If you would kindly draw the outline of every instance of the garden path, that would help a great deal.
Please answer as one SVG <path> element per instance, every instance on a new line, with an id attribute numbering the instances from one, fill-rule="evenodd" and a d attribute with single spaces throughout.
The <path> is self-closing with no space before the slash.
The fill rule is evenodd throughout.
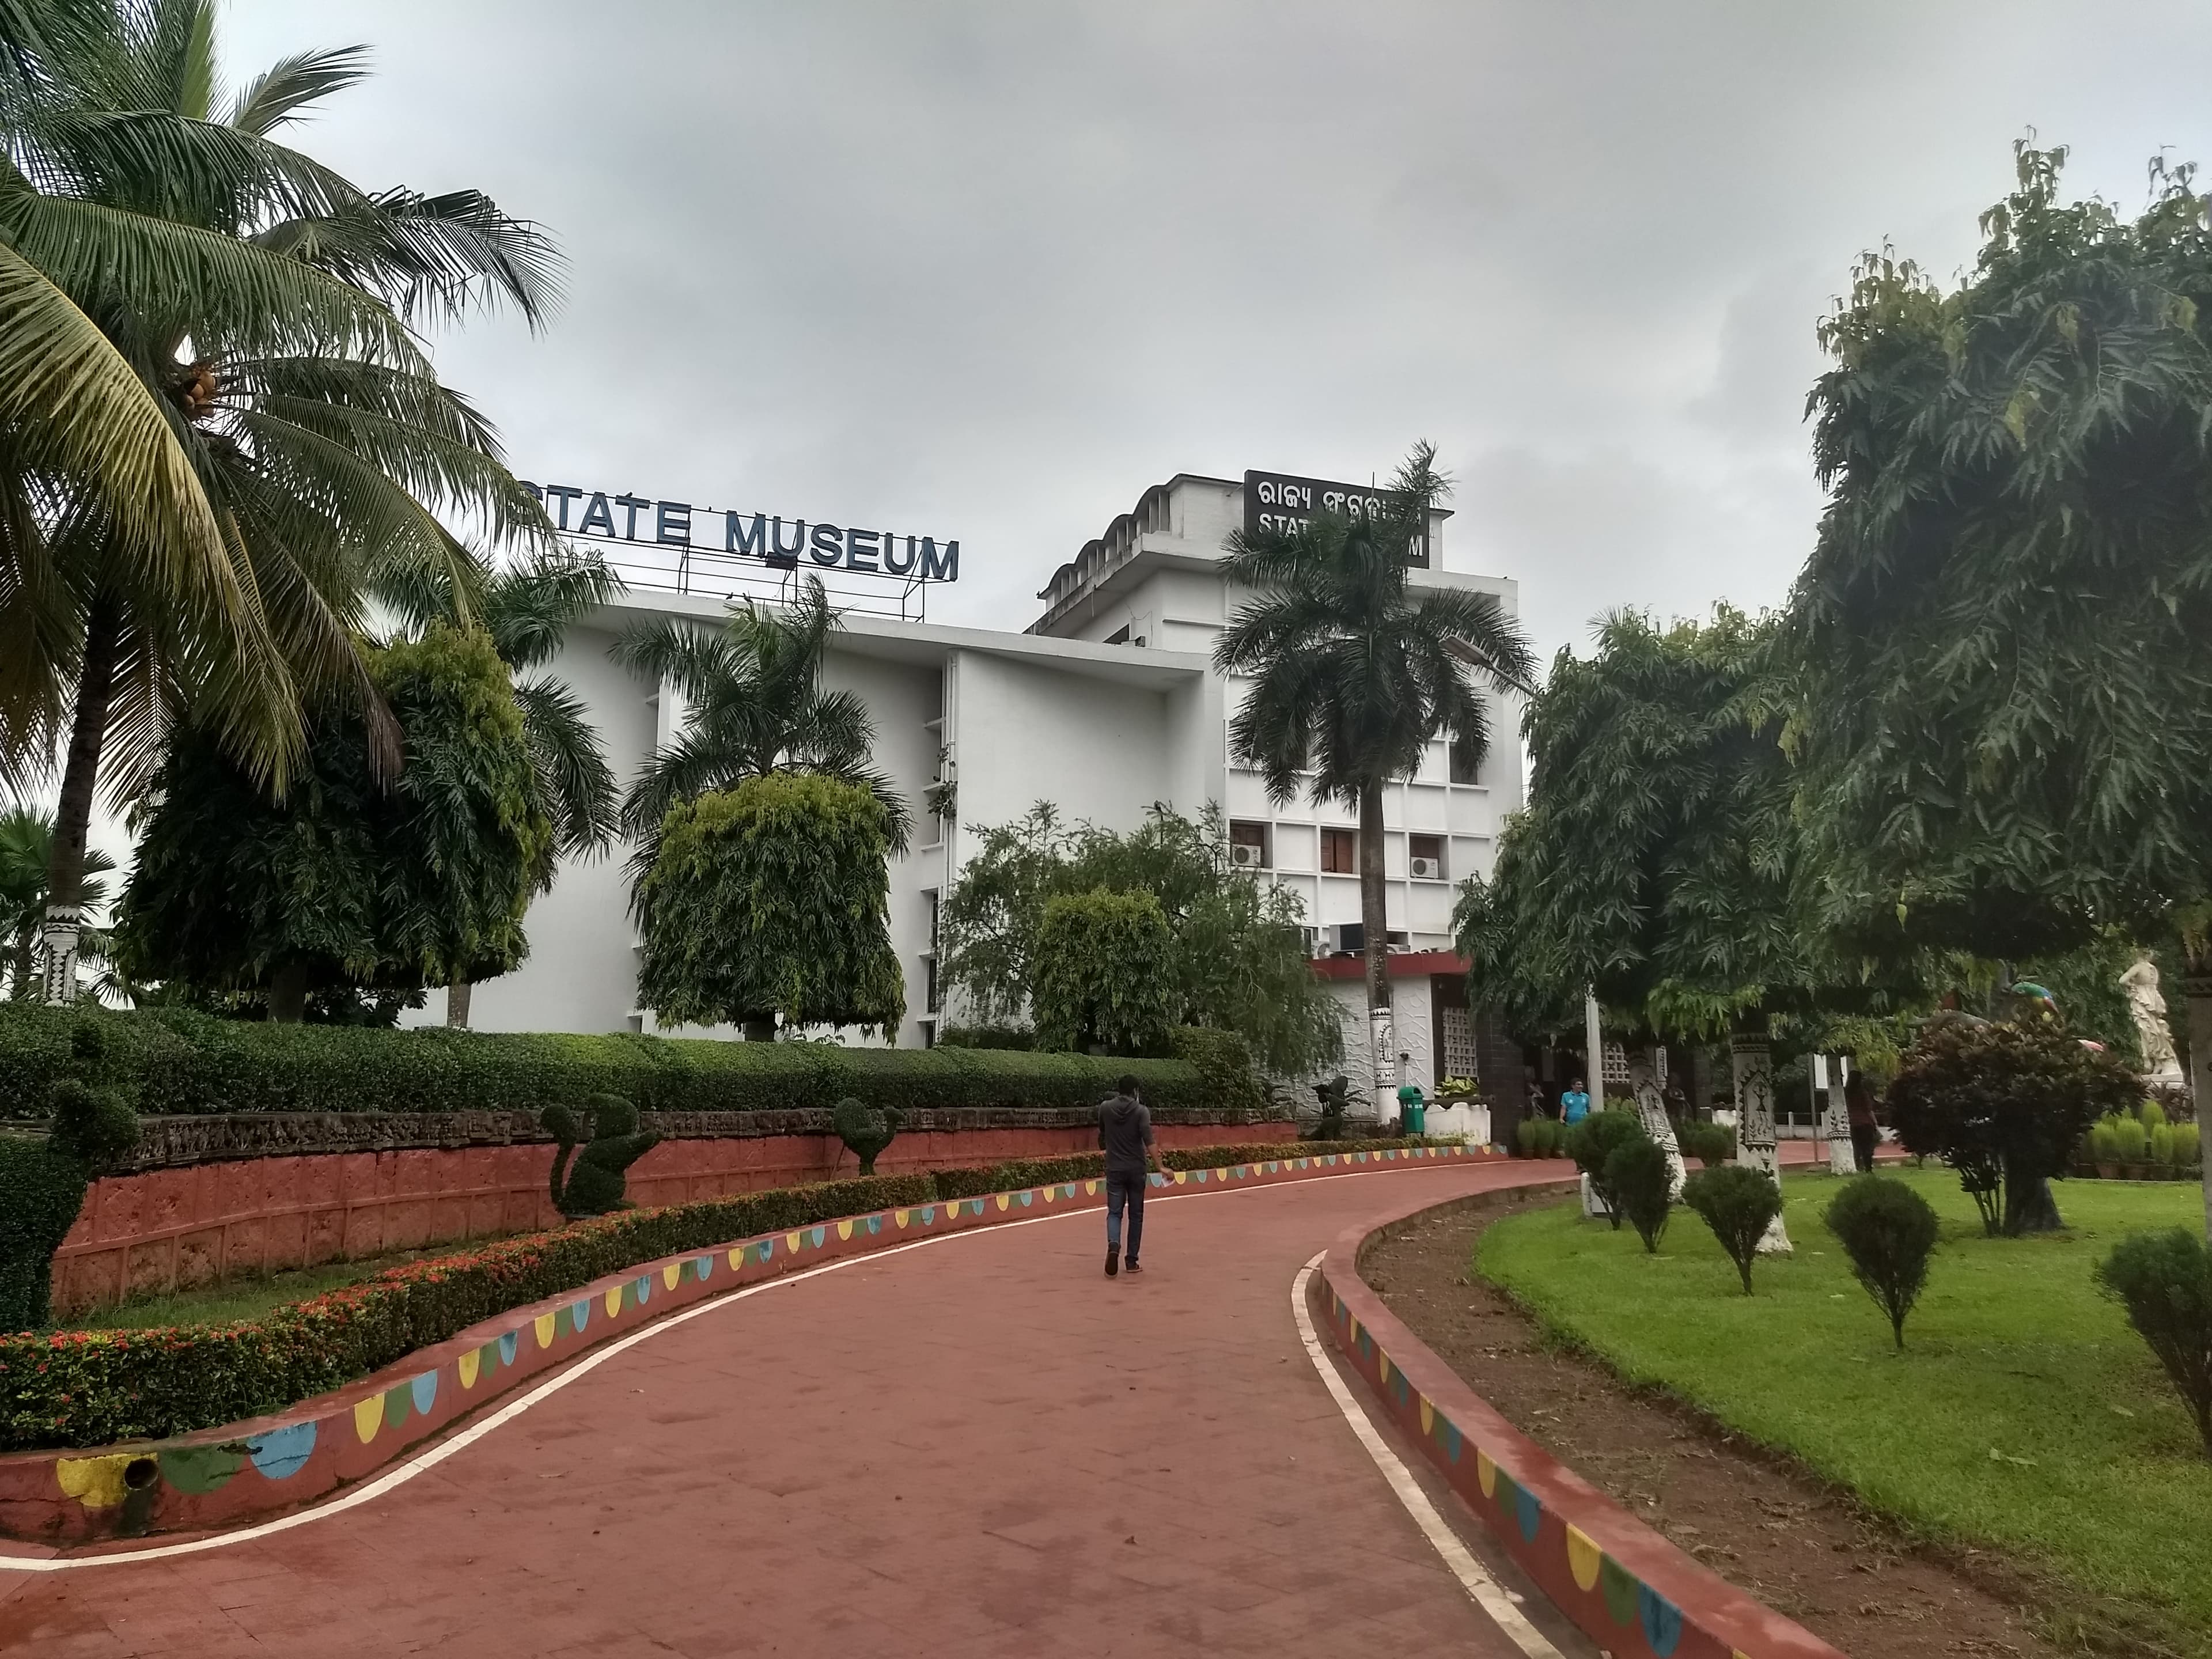
<path id="1" fill-rule="evenodd" d="M 942 1652 L 987 1656 L 1344 1653 L 1425 1650 L 1510 1659 L 1520 1654 L 1463 1592 L 1358 1443 L 1300 1346 L 1288 1291 L 1303 1262 L 1342 1232 L 1406 1207 L 1558 1175 L 1561 1165 L 1516 1163 L 1387 1171 L 1152 1202 L 1144 1276 L 1105 1280 L 1097 1212 L 1051 1217 L 873 1258 L 737 1303 L 637 1346 L 379 1500 L 311 1524 L 187 1557 L 0 1577 L 0 1650 L 53 1659 L 363 1656 L 465 1650 L 471 1657 Z"/>

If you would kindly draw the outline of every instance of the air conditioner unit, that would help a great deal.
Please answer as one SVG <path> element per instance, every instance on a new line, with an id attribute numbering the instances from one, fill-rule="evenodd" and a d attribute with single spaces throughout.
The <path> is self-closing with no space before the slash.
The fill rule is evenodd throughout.
<path id="1" fill-rule="evenodd" d="M 1442 875 L 1441 862 L 1438 859 L 1414 857 L 1409 860 L 1409 866 L 1412 878 L 1417 879 L 1440 879 Z"/>
<path id="2" fill-rule="evenodd" d="M 1259 845 L 1240 842 L 1231 843 L 1231 851 L 1232 866 L 1242 868 L 1259 868 L 1263 866 L 1263 848 Z"/>
<path id="3" fill-rule="evenodd" d="M 1364 951 L 1364 924 L 1357 923 L 1339 924 L 1335 930 L 1337 937 L 1337 949 L 1340 953 L 1358 954 Z"/>

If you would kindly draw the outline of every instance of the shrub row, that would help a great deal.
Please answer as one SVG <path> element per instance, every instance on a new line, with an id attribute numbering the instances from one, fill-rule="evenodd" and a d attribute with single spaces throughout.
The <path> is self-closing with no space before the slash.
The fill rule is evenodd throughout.
<path id="1" fill-rule="evenodd" d="M 116 1082 L 140 1113 L 529 1110 L 596 1093 L 621 1095 L 642 1110 L 679 1111 L 830 1108 L 846 1095 L 896 1109 L 1095 1106 L 1124 1072 L 1135 1073 L 1154 1109 L 1248 1109 L 1261 1103 L 1242 1041 L 1225 1032 L 1178 1032 L 1176 1060 L 1149 1060 L 977 1048 L 852 1048 L 805 1042 L 745 1043 L 630 1035 L 495 1034 L 431 1029 L 388 1030 L 223 1021 L 185 1008 L 99 1014 L 109 1030 Z M 0 1116 L 24 1118 L 42 1115 L 55 1080 L 67 1073 L 73 1011 L 0 1002 Z"/>
<path id="2" fill-rule="evenodd" d="M 175 1435 L 263 1415 L 343 1385 L 485 1320 L 665 1256 L 868 1212 L 1096 1176 L 1102 1158 L 1094 1154 L 1063 1159 L 1010 1162 L 994 1169 L 871 1177 L 762 1192 L 673 1206 L 624 1211 L 404 1266 L 248 1321 L 218 1325 L 0 1334 L 0 1450 L 93 1446 Z M 1164 1155 L 1171 1167 L 1193 1168 L 1420 1144 L 1392 1139 L 1313 1146 L 1297 1143 L 1182 1149 Z"/>
<path id="3" fill-rule="evenodd" d="M 1052 1158 L 1012 1160 L 988 1168 L 943 1170 L 935 1173 L 938 1194 L 947 1200 L 1003 1191 L 1097 1177 L 1103 1174 L 1103 1153 L 1086 1152 Z M 1170 1170 L 1206 1169 L 1277 1159 L 1321 1156 L 1432 1144 L 1424 1137 L 1328 1142 L 1278 1142 L 1160 1150 L 1160 1160 Z"/>

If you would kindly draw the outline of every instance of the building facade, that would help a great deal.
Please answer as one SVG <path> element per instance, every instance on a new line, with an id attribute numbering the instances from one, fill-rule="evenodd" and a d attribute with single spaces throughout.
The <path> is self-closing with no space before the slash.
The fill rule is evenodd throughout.
<path id="1" fill-rule="evenodd" d="M 1313 951 L 1351 1012 L 1361 1000 L 1358 974 L 1344 974 L 1361 947 L 1355 816 L 1336 805 L 1270 802 L 1257 775 L 1232 763 L 1227 728 L 1244 688 L 1212 668 L 1213 642 L 1244 598 L 1218 571 L 1225 538 L 1257 511 L 1328 502 L 1316 482 L 1253 474 L 1242 481 L 1182 475 L 1146 491 L 1136 507 L 1053 574 L 1040 617 L 1022 634 L 951 626 L 849 609 L 824 665 L 825 681 L 866 700 L 877 727 L 876 763 L 917 809 L 915 846 L 890 866 L 890 937 L 906 977 L 908 1014 L 896 1041 L 925 1045 L 946 1016 L 933 953 L 937 905 L 976 847 L 980 828 L 1009 822 L 1049 800 L 1066 820 L 1131 830 L 1156 802 L 1190 814 L 1219 805 L 1238 861 L 1301 896 Z M 1498 748 L 1477 767 L 1441 739 L 1387 799 L 1385 861 L 1400 1045 L 1414 1080 L 1496 1072 L 1507 1052 L 1466 1007 L 1462 978 L 1449 953 L 1455 884 L 1489 871 L 1498 826 L 1522 803 L 1516 708 L 1494 709 Z M 569 861 L 527 917 L 532 954 L 519 970 L 476 988 L 471 1019 L 480 1030 L 659 1030 L 635 999 L 639 951 L 621 851 L 597 861 Z M 626 782 L 685 719 L 672 689 L 643 682 L 614 661 L 610 649 L 623 629 L 646 620 L 676 617 L 715 626 L 734 592 L 616 562 L 632 587 L 574 630 L 551 670 L 585 701 L 617 778 Z M 1518 609 L 1514 581 L 1449 569 L 1440 513 L 1414 556 L 1413 582 L 1488 592 L 1511 614 Z M 1364 1019 L 1347 1020 L 1350 1069 L 1367 1072 Z M 929 815 L 924 793 L 943 781 L 955 785 L 949 814 Z M 442 1018 L 442 993 L 416 1018 Z"/>

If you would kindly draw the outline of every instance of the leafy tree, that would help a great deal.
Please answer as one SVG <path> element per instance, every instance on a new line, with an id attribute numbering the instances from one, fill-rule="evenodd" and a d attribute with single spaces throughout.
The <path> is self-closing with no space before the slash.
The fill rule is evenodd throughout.
<path id="1" fill-rule="evenodd" d="M 1158 899 L 1148 890 L 1115 892 L 1102 890 L 1057 896 L 1046 902 L 1039 933 L 1039 958 L 1034 1011 L 1040 1035 L 1051 1048 L 1129 1054 L 1158 1053 L 1164 1047 L 1173 1012 L 1172 937 Z"/>
<path id="2" fill-rule="evenodd" d="M 688 718 L 681 732 L 651 758 L 622 805 L 622 827 L 638 846 L 630 867 L 641 878 L 653 866 L 662 820 L 672 806 L 755 778 L 787 773 L 818 775 L 866 788 L 883 807 L 886 849 L 902 854 L 910 842 L 911 808 L 873 765 L 874 724 L 863 699 L 854 691 L 827 690 L 822 681 L 823 657 L 840 622 L 818 578 L 811 576 L 791 605 L 781 610 L 748 601 L 732 609 L 721 629 L 710 630 L 687 621 L 665 619 L 636 627 L 616 643 L 615 659 L 680 696 Z"/>
<path id="3" fill-rule="evenodd" d="M 1261 773 L 1271 799 L 1280 805 L 1304 789 L 1316 802 L 1338 802 L 1356 811 L 1373 1078 L 1377 1117 L 1389 1115 L 1391 991 L 1388 975 L 1383 789 L 1415 771 L 1430 742 L 1442 733 L 1479 762 L 1488 752 L 1491 719 L 1484 690 L 1526 692 L 1533 687 L 1534 659 L 1522 632 L 1492 595 L 1409 581 L 1407 551 L 1449 489 L 1429 445 L 1420 444 L 1394 477 L 1385 512 L 1351 518 L 1327 513 L 1288 526 L 1234 533 L 1220 568 L 1224 580 L 1255 595 L 1232 617 L 1213 653 L 1219 672 L 1249 678 L 1249 691 L 1231 723 L 1231 752 Z"/>
<path id="4" fill-rule="evenodd" d="M 618 790 L 583 702 L 564 682 L 539 672 L 559 652 L 570 626 L 623 590 L 622 580 L 597 557 L 538 551 L 518 564 L 487 573 L 476 613 L 509 675 L 533 767 L 538 806 L 555 826 L 556 852 L 562 857 L 589 857 L 605 852 L 618 830 Z M 410 570 L 380 585 L 380 596 L 398 611 L 416 637 L 439 624 L 455 629 L 465 623 L 465 597 L 453 584 Z M 461 976 L 448 985 L 447 1025 L 466 1027 L 473 981 Z"/>
<path id="5" fill-rule="evenodd" d="M 1625 1218 L 1620 1195 L 1613 1185 L 1612 1156 L 1622 1147 L 1648 1139 L 1635 1115 L 1625 1110 L 1595 1111 L 1565 1131 L 1565 1150 L 1589 1182 L 1594 1194 L 1605 1208 L 1612 1227 L 1617 1231 Z"/>
<path id="6" fill-rule="evenodd" d="M 3 928 L 13 961 L 9 996 L 20 1001 L 43 988 L 33 978 L 41 931 L 45 923 L 47 887 L 52 861 L 52 818 L 26 807 L 15 807 L 0 813 L 0 928 Z M 114 870 L 113 861 L 98 850 L 88 850 L 81 867 L 80 904 L 89 911 L 106 902 L 106 885 L 96 878 Z"/>
<path id="7" fill-rule="evenodd" d="M 542 510 L 503 466 L 491 428 L 436 378 L 415 329 L 504 300 L 536 325 L 552 296 L 556 258 L 544 235 L 474 192 L 366 191 L 274 136 L 364 73 L 359 48 L 285 58 L 220 106 L 211 0 L 16 0 L 0 16 L 0 768 L 17 781 L 45 775 L 58 744 L 64 751 L 46 927 L 49 994 L 72 999 L 87 827 L 102 771 L 117 794 L 134 793 L 161 765 L 170 726 L 184 714 L 261 784 L 281 788 L 304 762 L 307 708 L 345 701 L 364 712 L 380 765 L 397 764 L 397 735 L 355 647 L 364 582 L 380 572 L 421 565 L 471 580 L 452 520 L 501 541 L 549 534 Z"/>
<path id="8" fill-rule="evenodd" d="M 1936 1212 L 1920 1194 L 1900 1181 L 1865 1172 L 1849 1181 L 1825 1212 L 1826 1226 L 1844 1247 L 1856 1278 L 1891 1322 L 1895 1347 L 1901 1352 L 1903 1323 L 1923 1291 L 1940 1231 Z"/>
<path id="9" fill-rule="evenodd" d="M 134 823 L 142 833 L 137 862 L 118 909 L 119 954 L 135 978 L 173 980 L 212 991 L 261 990 L 275 1020 L 300 1019 L 309 993 L 338 986 L 416 987 L 507 972 L 527 953 L 521 919 L 531 897 L 550 881 L 556 830 L 537 800 L 534 764 L 506 671 L 486 634 L 434 625 L 422 638 L 371 653 L 374 681 L 400 725 L 405 769 L 390 787 L 374 777 L 367 721 L 342 708 L 316 720 L 307 766 L 278 802 L 202 727 L 184 727 Z"/>
<path id="10" fill-rule="evenodd" d="M 1723 605 L 1706 625 L 1682 621 L 1662 629 L 1633 612 L 1604 617 L 1590 658 L 1562 652 L 1524 720 L 1533 769 L 1528 807 L 1507 827 L 1491 881 L 1465 884 L 1455 918 L 1474 989 L 1553 1030 L 1577 1021 L 1584 986 L 1628 1026 L 1690 1043 L 1729 1037 L 1742 1133 L 1739 1158 L 1776 1176 L 1771 1033 L 1782 1017 L 1807 1027 L 1903 994 L 1818 949 L 1802 927 L 1803 840 L 1792 813 L 1793 777 L 1781 743 L 1792 677 L 1774 619 L 1753 619 Z M 1789 1248 L 1778 1224 L 1769 1249 Z"/>
<path id="11" fill-rule="evenodd" d="M 1095 890 L 1147 891 L 1159 902 L 1173 939 L 1167 982 L 1174 993 L 1170 1023 L 1235 1032 L 1243 1037 L 1261 1066 L 1279 1077 L 1307 1078 L 1340 1058 L 1341 1036 L 1335 1000 L 1312 972 L 1302 934 L 1303 903 L 1297 895 L 1231 865 L 1221 813 L 1211 805 L 1195 819 L 1156 805 L 1140 828 L 1124 836 L 1085 824 L 1064 828 L 1052 805 L 1041 802 L 1015 824 L 979 828 L 980 846 L 945 896 L 939 915 L 940 964 L 945 984 L 959 991 L 974 1015 L 985 1022 L 1020 1020 L 1031 1010 L 1041 960 L 1038 944 L 1044 906 L 1054 896 Z"/>
<path id="12" fill-rule="evenodd" d="M 1962 1188 L 1974 1198 L 1989 1234 L 2015 1234 L 2057 1225 L 2055 1212 L 2048 1212 L 2045 1182 L 2063 1176 L 2089 1126 L 2107 1112 L 2130 1109 L 2142 1091 L 2136 1079 L 2112 1056 L 2091 1051 L 2055 1024 L 1996 1023 L 1950 1014 L 1935 1018 L 1907 1055 L 1886 1098 L 1901 1142 L 1913 1153 L 1939 1157 L 1959 1173 Z"/>
<path id="13" fill-rule="evenodd" d="M 2064 152 L 2019 146 L 2017 190 L 1982 217 L 1984 244 L 1972 275 L 1948 291 L 1889 253 L 1868 258 L 1822 337 L 1835 362 L 1813 391 L 1816 462 L 1831 501 L 1790 609 L 1807 671 L 1796 733 L 1822 923 L 1857 949 L 1892 953 L 1929 944 L 2012 961 L 2081 946 L 2116 927 L 2145 938 L 2177 925 L 2184 938 L 2197 1098 L 2212 1094 L 2212 230 L 2189 168 L 2153 164 L 2151 205 L 2131 221 L 2102 202 L 2058 199 Z"/>
<path id="14" fill-rule="evenodd" d="M 823 776 L 775 772 L 672 806 L 660 823 L 654 860 L 639 887 L 637 903 L 644 940 L 639 995 L 665 1024 L 738 1022 L 750 1040 L 772 1040 L 778 1014 L 789 1028 L 823 1024 L 896 1030 L 905 1012 L 902 978 L 888 933 L 890 813 L 868 787 Z"/>

